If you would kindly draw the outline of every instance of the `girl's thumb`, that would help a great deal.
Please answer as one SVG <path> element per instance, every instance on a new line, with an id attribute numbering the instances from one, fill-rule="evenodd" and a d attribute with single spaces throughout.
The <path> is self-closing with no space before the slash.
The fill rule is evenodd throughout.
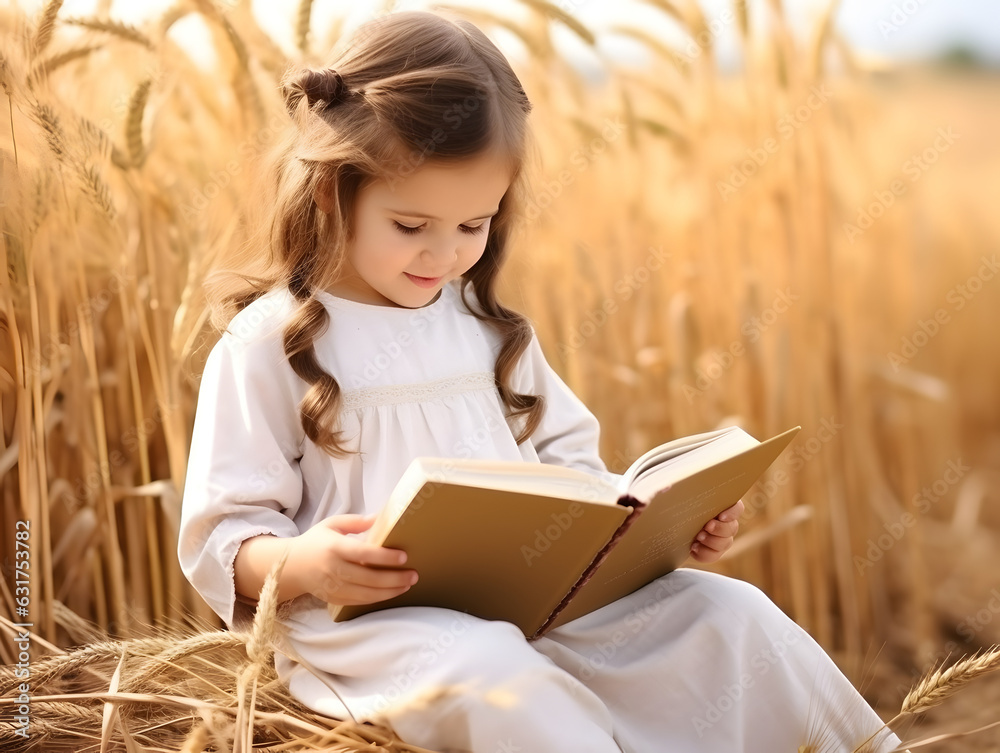
<path id="1" fill-rule="evenodd" d="M 369 529 L 374 522 L 375 516 L 365 516 L 352 514 L 330 516 L 321 523 L 338 532 L 346 534 L 363 532 Z"/>

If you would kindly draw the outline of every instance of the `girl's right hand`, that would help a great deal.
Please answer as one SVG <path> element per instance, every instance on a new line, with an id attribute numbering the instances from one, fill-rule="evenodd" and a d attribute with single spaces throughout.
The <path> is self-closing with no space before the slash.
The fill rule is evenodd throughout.
<path id="1" fill-rule="evenodd" d="M 361 533 L 371 528 L 374 518 L 357 515 L 335 515 L 320 521 L 304 533 L 294 538 L 286 567 L 292 565 L 289 575 L 295 579 L 300 589 L 334 605 L 355 605 L 375 603 L 397 596 L 407 591 L 417 580 L 417 572 L 411 569 L 401 569 L 407 559 L 403 551 L 371 544 L 349 534 Z"/>

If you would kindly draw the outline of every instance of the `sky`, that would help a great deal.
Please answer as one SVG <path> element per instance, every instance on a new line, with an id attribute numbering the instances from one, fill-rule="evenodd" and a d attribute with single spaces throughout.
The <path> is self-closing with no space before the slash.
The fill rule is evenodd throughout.
<path id="1" fill-rule="evenodd" d="M 982 61 L 1000 67 L 1000 3 L 990 0 L 841 0 L 836 16 L 836 27 L 855 52 L 873 61 L 906 61 L 933 58 L 959 47 L 967 48 Z M 639 2 L 626 0 L 562 0 L 561 4 L 592 29 L 606 28 L 614 24 L 642 25 L 682 44 L 690 41 L 671 26 L 662 15 Z M 731 0 L 699 0 L 712 32 L 721 64 L 731 66 L 738 62 L 738 35 Z M 783 0 L 782 4 L 793 27 L 800 32 L 808 32 L 828 5 L 827 0 Z M 766 24 L 769 3 L 764 0 L 750 0 L 751 23 Z M 633 56 L 636 51 L 622 41 L 616 53 L 626 58 Z"/>
<path id="2" fill-rule="evenodd" d="M 935 57 L 948 50 L 962 46 L 990 65 L 1000 66 L 1000 4 L 994 0 L 841 0 L 835 25 L 857 53 L 876 61 L 900 61 Z M 570 12 L 596 32 L 618 23 L 638 26 L 682 45 L 690 40 L 661 14 L 639 0 L 552 0 L 556 5 Z M 738 64 L 737 31 L 733 17 L 731 0 L 699 0 L 711 29 L 721 65 L 729 67 Z M 253 0 L 253 8 L 265 26 L 288 50 L 292 48 L 293 20 L 298 3 L 285 0 Z M 313 29 L 320 28 L 350 7 L 349 21 L 357 23 L 370 16 L 382 4 L 376 0 L 315 0 L 313 7 Z M 114 0 L 111 15 L 134 23 L 173 4 L 172 0 Z M 794 28 L 809 30 L 828 0 L 783 0 L 783 5 Z M 604 33 L 601 37 L 601 52 L 617 60 L 641 63 L 644 52 L 640 46 L 623 37 Z M 564 28 L 556 37 L 565 54 L 584 67 L 599 62 Z M 525 6 L 516 0 L 457 0 L 462 5 L 487 7 L 496 12 L 520 13 Z M 62 16 L 91 15 L 99 0 L 65 0 Z M 751 22 L 766 23 L 768 1 L 750 0 Z M 431 3 L 420 0 L 400 0 L 398 8 L 425 8 Z M 19 4 L 35 13 L 42 5 L 41 0 L 20 0 Z M 198 32 L 191 23 L 189 31 L 193 46 L 198 46 Z M 505 48 L 508 54 L 517 54 L 517 50 Z M 517 46 L 512 37 L 505 42 Z M 498 35 L 498 43 L 504 46 L 504 40 Z"/>

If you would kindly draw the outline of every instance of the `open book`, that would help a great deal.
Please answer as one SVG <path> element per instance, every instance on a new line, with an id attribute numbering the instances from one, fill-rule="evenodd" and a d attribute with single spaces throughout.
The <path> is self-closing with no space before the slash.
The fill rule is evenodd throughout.
<path id="1" fill-rule="evenodd" d="M 366 535 L 368 541 L 408 552 L 406 567 L 417 570 L 420 580 L 402 595 L 372 605 L 330 606 L 331 617 L 340 622 L 372 611 L 401 606 L 439 606 L 516 624 L 528 638 L 537 638 L 550 629 L 606 605 L 678 567 L 687 558 L 692 542 L 705 523 L 740 499 L 795 436 L 798 426 L 761 443 L 737 426 L 678 439 L 655 448 L 638 458 L 621 477 L 597 475 L 573 469 L 529 462 L 415 458 L 398 483 L 386 505 Z"/>

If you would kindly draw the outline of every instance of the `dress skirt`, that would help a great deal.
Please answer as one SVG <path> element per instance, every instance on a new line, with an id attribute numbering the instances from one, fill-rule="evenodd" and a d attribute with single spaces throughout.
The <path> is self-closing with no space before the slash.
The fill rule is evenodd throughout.
<path id="1" fill-rule="evenodd" d="M 819 645 L 753 585 L 732 578 L 693 569 L 680 569 L 605 607 L 566 624 L 531 642 L 511 623 L 481 620 L 456 611 L 426 607 L 405 607 L 371 613 L 343 623 L 333 623 L 324 605 L 310 596 L 297 599 L 282 620 L 288 631 L 288 655 L 276 654 L 277 672 L 294 697 L 323 715 L 389 724 L 408 743 L 442 752 L 507 753 L 669 753 L 744 751 L 755 753 L 795 753 L 810 743 L 817 753 L 852 752 L 874 734 L 871 753 L 886 753 L 900 744 Z"/>

